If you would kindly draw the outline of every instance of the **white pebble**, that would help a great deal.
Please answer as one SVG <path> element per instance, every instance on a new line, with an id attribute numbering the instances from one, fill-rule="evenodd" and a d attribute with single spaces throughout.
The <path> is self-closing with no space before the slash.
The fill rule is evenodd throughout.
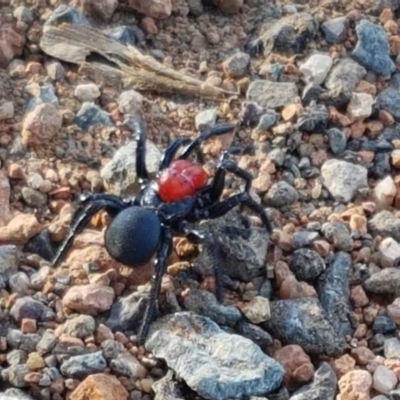
<path id="1" fill-rule="evenodd" d="M 372 107 L 374 100 L 373 95 L 366 93 L 352 93 L 351 99 L 347 109 L 347 113 L 352 121 L 362 121 L 369 117 L 372 113 Z"/>
<path id="2" fill-rule="evenodd" d="M 12 102 L 5 102 L 4 104 L 0 105 L 0 120 L 4 120 L 12 118 L 14 115 L 14 106 Z"/>
<path id="3" fill-rule="evenodd" d="M 333 62 L 332 58 L 328 55 L 324 54 L 315 54 L 308 58 L 308 59 L 305 63 L 300 66 L 300 70 L 306 78 L 310 78 L 316 84 L 321 85 L 324 81 L 332 67 Z"/>
<path id="4" fill-rule="evenodd" d="M 80 101 L 85 102 L 92 102 L 99 97 L 101 93 L 97 85 L 93 83 L 89 83 L 87 84 L 82 84 L 77 86 L 74 93 L 75 97 L 79 99 Z"/>

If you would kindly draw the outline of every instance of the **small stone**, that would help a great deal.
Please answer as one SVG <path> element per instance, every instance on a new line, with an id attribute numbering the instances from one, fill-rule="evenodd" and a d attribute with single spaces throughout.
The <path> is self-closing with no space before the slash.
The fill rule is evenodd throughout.
<path id="1" fill-rule="evenodd" d="M 386 268 L 371 275 L 364 283 L 364 288 L 369 292 L 377 294 L 394 294 L 398 293 L 398 289 L 400 286 L 400 270 L 396 268 L 390 268 Z"/>
<path id="2" fill-rule="evenodd" d="M 342 42 L 346 38 L 348 26 L 349 26 L 349 22 L 348 17 L 344 16 L 342 17 L 338 17 L 330 19 L 324 22 L 321 26 L 322 32 L 324 33 L 325 39 L 329 44 L 336 44 Z"/>
<path id="3" fill-rule="evenodd" d="M 0 102 L 0 121 L 8 119 L 13 118 L 14 114 L 14 105 L 12 102 L 8 101 L 9 102 L 4 102 L 1 104 Z"/>
<path id="4" fill-rule="evenodd" d="M 389 207 L 392 205 L 397 192 L 397 187 L 391 176 L 387 176 L 387 177 L 380 181 L 375 187 L 373 193 L 374 199 L 379 206 L 384 207 Z"/>
<path id="5" fill-rule="evenodd" d="M 389 338 L 384 340 L 384 357 L 387 359 L 399 359 L 400 357 L 400 340 L 396 338 Z"/>
<path id="6" fill-rule="evenodd" d="M 396 324 L 388 317 L 384 315 L 379 315 L 375 318 L 374 323 L 372 329 L 375 333 L 390 334 L 396 331 Z"/>
<path id="7" fill-rule="evenodd" d="M 129 0 L 128 4 L 132 8 L 138 12 L 143 14 L 148 17 L 156 19 L 162 19 L 166 18 L 170 16 L 172 11 L 172 5 L 171 0 Z"/>
<path id="8" fill-rule="evenodd" d="M 121 93 L 118 99 L 118 108 L 121 113 L 126 114 L 135 114 L 142 109 L 143 101 L 143 96 L 138 92 L 134 90 L 129 90 Z"/>
<path id="9" fill-rule="evenodd" d="M 102 286 L 95 284 L 87 284 L 89 285 L 74 286 L 69 288 L 62 301 L 64 306 L 72 310 L 82 313 L 93 315 L 109 310 L 112 306 L 115 295 L 114 290 L 110 287 Z"/>
<path id="10" fill-rule="evenodd" d="M 101 373 L 89 376 L 79 384 L 70 396 L 70 400 L 128 400 L 129 396 L 128 392 L 117 378 L 111 375 Z"/>
<path id="11" fill-rule="evenodd" d="M 25 118 L 22 127 L 22 143 L 26 145 L 38 145 L 42 146 L 46 143 L 49 143 L 54 136 L 61 130 L 62 120 L 60 113 L 54 105 L 47 103 L 37 105 Z"/>
<path id="12" fill-rule="evenodd" d="M 341 377 L 338 383 L 340 392 L 341 399 L 354 399 L 365 400 L 369 399 L 369 392 L 372 385 L 372 379 L 371 375 L 368 371 L 364 370 L 353 370 Z"/>
<path id="13" fill-rule="evenodd" d="M 223 62 L 222 66 L 225 73 L 230 77 L 237 79 L 242 78 L 245 74 L 250 62 L 250 56 L 247 54 L 242 52 L 238 52 Z"/>
<path id="14" fill-rule="evenodd" d="M 333 60 L 329 55 L 316 53 L 307 59 L 305 63 L 300 66 L 300 70 L 307 79 L 308 77 L 308 82 L 312 82 L 316 84 L 321 85 L 324 81 L 328 74 L 333 64 Z"/>
<path id="15" fill-rule="evenodd" d="M 389 394 L 391 390 L 395 389 L 398 382 L 398 379 L 395 373 L 390 369 L 383 365 L 379 365 L 375 370 L 373 374 L 373 382 L 372 387 L 378 392 L 384 394 Z"/>
<path id="16" fill-rule="evenodd" d="M 218 114 L 217 113 L 218 110 L 215 108 L 209 108 L 211 109 L 206 109 L 201 111 L 196 115 L 195 120 L 195 124 L 196 128 L 198 131 L 202 131 L 208 128 L 214 127 L 215 124 L 217 119 Z"/>
<path id="17" fill-rule="evenodd" d="M 97 126 L 99 125 L 112 126 L 113 124 L 110 117 L 108 113 L 107 113 L 93 102 L 84 102 L 79 110 L 76 115 L 73 121 L 82 131 L 86 131 L 90 126 Z"/>
<path id="18" fill-rule="evenodd" d="M 213 0 L 214 4 L 219 7 L 222 12 L 229 14 L 234 14 L 238 12 L 242 7 L 244 2 L 244 0 Z"/>
<path id="19" fill-rule="evenodd" d="M 369 117 L 372 113 L 372 106 L 374 102 L 374 98 L 371 94 L 365 93 L 356 93 L 352 93 L 350 102 L 348 106 L 347 111 L 349 118 L 353 121 L 363 121 Z"/>
<path id="20" fill-rule="evenodd" d="M 53 80 L 60 80 L 64 78 L 65 74 L 65 70 L 62 64 L 58 61 L 55 61 L 50 63 L 46 66 L 46 70 L 49 77 Z"/>
<path id="21" fill-rule="evenodd" d="M 314 373 L 314 368 L 310 358 L 299 345 L 287 345 L 275 352 L 274 357 L 285 369 L 285 374 L 283 380 L 283 382 L 289 390 L 292 390 L 303 384 L 307 383 L 312 380 Z"/>
<path id="22" fill-rule="evenodd" d="M 99 96 L 100 98 L 101 93 L 97 85 L 93 83 L 90 83 L 86 84 L 82 84 L 78 85 L 75 89 L 74 94 L 76 98 L 83 102 L 91 102 L 95 101 Z"/>
<path id="23" fill-rule="evenodd" d="M 87 375 L 98 373 L 103 371 L 106 369 L 107 365 L 106 361 L 103 356 L 101 351 L 93 353 L 75 356 L 70 357 L 69 359 L 62 363 L 60 370 L 63 375 L 67 377 L 72 378 L 79 379 Z"/>
<path id="24" fill-rule="evenodd" d="M 353 357 L 347 354 L 345 354 L 340 357 L 332 361 L 332 366 L 335 372 L 339 379 L 341 377 L 350 371 L 354 369 L 356 362 Z"/>
<path id="25" fill-rule="evenodd" d="M 282 207 L 290 205 L 298 201 L 299 195 L 295 188 L 291 186 L 291 185 L 284 181 L 280 181 L 273 184 L 269 191 L 265 197 L 267 204 L 272 207 Z"/>
<path id="26" fill-rule="evenodd" d="M 256 324 L 267 321 L 270 317 L 270 311 L 269 300 L 265 298 L 257 295 L 254 299 L 240 307 L 241 310 L 248 320 L 253 323 Z"/>
<path id="27" fill-rule="evenodd" d="M 345 135 L 344 131 L 337 128 L 332 128 L 327 130 L 327 134 L 329 139 L 329 144 L 331 149 L 334 154 L 341 154 L 345 150 L 347 142 L 346 133 Z"/>
<path id="28" fill-rule="evenodd" d="M 42 357 L 39 353 L 35 352 L 33 352 L 29 354 L 28 359 L 26 363 L 30 370 L 34 371 L 39 370 L 45 367 L 45 363 Z"/>

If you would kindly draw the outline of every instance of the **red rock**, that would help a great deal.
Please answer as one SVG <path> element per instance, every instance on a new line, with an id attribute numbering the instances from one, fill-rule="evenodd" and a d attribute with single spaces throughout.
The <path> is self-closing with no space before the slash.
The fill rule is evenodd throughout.
<path id="1" fill-rule="evenodd" d="M 103 1 L 95 0 L 73 0 L 72 5 L 77 8 L 86 15 L 98 17 L 105 20 L 109 20 L 118 6 L 118 0 L 101 0 Z"/>
<path id="2" fill-rule="evenodd" d="M 364 307 L 369 303 L 369 299 L 366 294 L 362 286 L 360 285 L 356 285 L 358 286 L 354 286 L 351 290 L 351 294 L 350 296 L 353 303 L 355 307 Z"/>
<path id="3" fill-rule="evenodd" d="M 314 368 L 309 357 L 299 345 L 287 345 L 275 352 L 274 357 L 283 367 L 285 371 L 283 381 L 289 390 L 293 390 L 300 385 L 308 382 L 314 377 Z"/>
<path id="4" fill-rule="evenodd" d="M 335 360 L 331 363 L 333 369 L 338 377 L 339 378 L 346 374 L 347 373 L 353 370 L 356 364 L 356 361 L 350 355 L 346 354 L 344 354 L 344 355 Z"/>
<path id="5" fill-rule="evenodd" d="M 142 27 L 145 32 L 152 35 L 157 35 L 158 33 L 158 29 L 153 18 L 149 17 L 145 17 L 141 22 Z"/>
<path id="6" fill-rule="evenodd" d="M 0 228 L 0 243 L 26 244 L 30 238 L 39 233 L 42 229 L 42 225 L 39 223 L 34 215 L 25 214 L 21 214 L 23 213 L 17 215 L 9 222 L 7 226 Z"/>
<path id="7" fill-rule="evenodd" d="M 14 57 L 22 55 L 23 50 L 25 42 L 25 36 L 16 32 L 12 25 L 8 24 L 0 24 L 0 68 L 5 68 L 8 64 Z"/>
<path id="8" fill-rule="evenodd" d="M 375 358 L 375 354 L 369 349 L 366 347 L 359 347 L 352 349 L 350 353 L 352 357 L 356 360 L 357 365 L 363 366 L 366 365 Z"/>

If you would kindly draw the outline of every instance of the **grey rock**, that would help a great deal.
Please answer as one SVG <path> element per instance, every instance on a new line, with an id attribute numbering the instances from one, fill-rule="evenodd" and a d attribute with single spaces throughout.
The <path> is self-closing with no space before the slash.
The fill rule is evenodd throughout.
<path id="1" fill-rule="evenodd" d="M 317 23 L 311 14 L 304 12 L 300 12 L 295 14 L 285 16 L 275 21 L 268 21 L 267 28 L 260 38 L 263 45 L 264 55 L 267 56 L 272 52 L 282 52 L 293 54 L 298 54 L 303 52 L 308 42 L 313 39 L 317 32 Z"/>
<path id="2" fill-rule="evenodd" d="M 1 371 L 1 375 L 3 379 L 7 382 L 8 382 L 13 386 L 17 388 L 22 388 L 28 386 L 28 383 L 25 382 L 24 377 L 24 376 L 30 372 L 31 372 L 27 365 L 25 364 L 16 364 L 18 365 L 13 365 Z"/>
<path id="3" fill-rule="evenodd" d="M 342 59 L 336 64 L 332 68 L 327 77 L 324 83 L 327 89 L 332 90 L 339 88 L 337 87 L 346 88 L 351 92 L 359 81 L 364 78 L 367 72 L 366 69 L 354 60 L 347 57 Z"/>
<path id="4" fill-rule="evenodd" d="M 227 275 L 233 279 L 239 279 L 248 282 L 254 278 L 262 275 L 265 269 L 266 257 L 268 246 L 266 230 L 252 226 L 249 220 L 239 210 L 235 209 L 220 218 L 206 221 L 201 224 L 200 228 L 205 229 L 211 234 L 220 253 L 220 263 Z M 208 252 L 202 250 L 194 262 L 194 270 L 204 275 L 212 274 L 211 261 Z"/>
<path id="5" fill-rule="evenodd" d="M 2 245 L 0 248 L 0 275 L 5 281 L 5 283 L 8 283 L 10 276 L 18 272 L 19 258 L 19 253 L 18 248 L 14 245 Z"/>
<path id="6" fill-rule="evenodd" d="M 268 205 L 272 207 L 277 207 L 277 208 L 286 206 L 291 205 L 297 201 L 298 201 L 299 195 L 296 189 L 285 181 L 280 181 L 275 183 L 274 183 L 266 195 L 265 200 Z"/>
<path id="7" fill-rule="evenodd" d="M 133 115 L 139 112 L 142 107 L 143 101 L 143 96 L 138 92 L 132 89 L 127 91 L 122 92 L 118 98 L 118 107 L 120 112 L 124 114 L 131 114 Z"/>
<path id="8" fill-rule="evenodd" d="M 50 352 L 55 346 L 57 342 L 57 339 L 53 330 L 47 329 L 43 334 L 40 340 L 37 345 L 36 350 L 42 354 L 45 354 Z"/>
<path id="9" fill-rule="evenodd" d="M 22 272 L 17 272 L 17 273 L 11 276 L 9 280 L 9 284 L 11 289 L 13 293 L 17 293 L 20 295 L 25 295 L 28 293 L 30 286 L 30 280 L 26 273 Z"/>
<path id="10" fill-rule="evenodd" d="M 223 62 L 223 68 L 226 73 L 231 77 L 237 79 L 242 78 L 245 74 L 250 63 L 250 57 L 248 54 L 241 52 L 237 52 Z"/>
<path id="11" fill-rule="evenodd" d="M 338 201 L 349 202 L 354 198 L 358 190 L 364 188 L 368 187 L 367 178 L 368 171 L 365 167 L 340 160 L 330 159 L 324 163 L 321 169 L 321 174 L 324 182 L 332 196 L 336 198 Z"/>
<path id="12" fill-rule="evenodd" d="M 389 267 L 375 273 L 370 276 L 364 283 L 364 288 L 369 292 L 376 294 L 400 294 L 400 269 L 391 267 Z"/>
<path id="13" fill-rule="evenodd" d="M 25 202 L 29 206 L 37 208 L 44 207 L 47 203 L 47 195 L 37 190 L 27 187 L 23 187 L 21 191 L 22 197 Z"/>
<path id="14" fill-rule="evenodd" d="M 282 166 L 284 164 L 285 154 L 283 150 L 281 149 L 273 149 L 268 153 L 268 157 L 278 166 Z"/>
<path id="15" fill-rule="evenodd" d="M 314 241 L 319 238 L 319 234 L 316 232 L 302 231 L 298 231 L 293 233 L 292 242 L 292 248 L 297 249 L 308 246 Z"/>
<path id="16" fill-rule="evenodd" d="M 14 388 L 8 388 L 3 394 L 10 397 L 2 399 L 0 396 L 0 400 L 33 400 L 35 399 L 20 389 Z"/>
<path id="17" fill-rule="evenodd" d="M 154 400 L 185 400 L 180 390 L 178 383 L 173 378 L 173 371 L 169 370 L 166 375 L 162 378 L 153 383 L 152 388 L 155 394 Z"/>
<path id="18" fill-rule="evenodd" d="M 106 360 L 104 358 L 101 351 L 96 352 L 83 355 L 74 356 L 70 358 L 61 365 L 60 371 L 64 376 L 69 378 L 80 379 L 88 375 L 103 372 L 107 366 Z"/>
<path id="19" fill-rule="evenodd" d="M 389 87 L 382 91 L 378 94 L 375 102 L 377 107 L 386 111 L 390 113 L 394 118 L 398 122 L 400 122 L 400 92 L 397 88 Z"/>
<path id="20" fill-rule="evenodd" d="M 46 314 L 49 315 L 54 312 L 52 310 L 41 302 L 32 298 L 32 297 L 27 296 L 17 299 L 11 308 L 10 313 L 13 318 L 18 322 L 25 318 L 29 318 L 41 321 L 46 320 Z"/>
<path id="21" fill-rule="evenodd" d="M 276 82 L 265 80 L 254 80 L 249 86 L 246 96 L 247 100 L 253 101 L 259 104 L 261 107 L 274 109 L 293 103 L 298 94 L 298 90 L 296 84 L 291 82 Z"/>
<path id="22" fill-rule="evenodd" d="M 246 396 L 256 396 L 265 395 L 277 389 L 281 384 L 284 372 L 282 366 L 264 354 L 259 347 L 249 340 L 240 336 L 226 333 L 208 318 L 185 312 L 166 316 L 153 324 L 145 346 L 150 351 L 158 358 L 164 359 L 169 367 L 192 389 L 207 400 L 217 400 L 240 399 Z"/>
<path id="23" fill-rule="evenodd" d="M 328 44 L 337 44 L 342 42 L 346 38 L 347 32 L 349 25 L 348 17 L 344 16 L 342 17 L 337 17 L 326 21 L 321 25 L 321 29 Z"/>
<path id="24" fill-rule="evenodd" d="M 353 335 L 353 330 L 350 321 L 351 306 L 350 301 L 349 275 L 352 265 L 351 256 L 344 252 L 338 252 L 332 256 L 326 269 L 318 278 L 316 287 L 319 299 L 322 307 L 325 312 L 326 317 L 339 335 L 344 338 L 345 335 Z"/>
<path id="25" fill-rule="evenodd" d="M 6 354 L 6 359 L 8 363 L 8 364 L 12 365 L 25 364 L 27 360 L 28 357 L 26 352 L 22 350 L 16 349 L 15 349 Z"/>
<path id="26" fill-rule="evenodd" d="M 119 298 L 113 303 L 108 320 L 106 321 L 105 325 L 115 332 L 120 331 L 132 330 L 138 327 L 143 316 L 147 302 L 147 300 L 140 297 L 137 292 L 132 294 Z"/>
<path id="27" fill-rule="evenodd" d="M 339 154 L 343 153 L 346 148 L 347 141 L 347 137 L 343 131 L 337 128 L 331 128 L 326 131 L 327 135 L 328 135 L 329 143 L 331 149 L 334 154 Z"/>
<path id="28" fill-rule="evenodd" d="M 400 241 L 400 219 L 395 217 L 389 210 L 383 210 L 374 215 L 374 216 L 368 223 L 368 227 L 371 232 L 374 236 L 379 235 L 383 237 L 391 237 L 397 241 Z"/>
<path id="29" fill-rule="evenodd" d="M 352 53 L 352 55 L 361 65 L 377 74 L 385 76 L 391 75 L 396 69 L 394 62 L 390 59 L 390 48 L 386 32 L 381 26 L 373 23 L 366 19 L 362 19 L 356 26 L 356 31 L 358 39 L 357 44 Z"/>
<path id="30" fill-rule="evenodd" d="M 306 132 L 318 132 L 325 131 L 328 125 L 329 113 L 327 107 L 323 104 L 314 104 L 314 103 L 304 108 L 302 115 L 298 119 L 296 125 L 296 129 Z"/>
<path id="31" fill-rule="evenodd" d="M 332 243 L 337 250 L 348 251 L 352 250 L 354 244 L 347 227 L 344 223 L 338 221 L 331 223 L 328 222 L 322 225 L 321 230 L 327 240 Z"/>
<path id="32" fill-rule="evenodd" d="M 203 315 L 211 319 L 220 325 L 234 326 L 241 317 L 241 313 L 236 307 L 230 306 L 225 306 L 222 304 L 218 303 L 216 297 L 208 291 L 191 289 L 184 298 L 184 305 L 187 310 L 195 312 L 197 314 Z"/>
<path id="33" fill-rule="evenodd" d="M 317 252 L 313 250 L 304 248 L 305 249 L 300 249 L 293 252 L 288 261 L 288 265 L 291 270 L 295 275 L 298 280 L 303 281 L 307 281 L 316 279 L 325 269 L 325 263 L 321 256 Z"/>
<path id="34" fill-rule="evenodd" d="M 132 196 L 137 195 L 140 188 L 136 173 L 136 156 L 135 158 L 137 143 L 136 141 L 132 141 L 127 144 L 119 148 L 117 152 L 114 155 L 111 161 L 102 168 L 101 175 L 104 181 L 104 185 L 108 192 L 118 196 Z M 152 141 L 146 141 L 146 156 L 145 163 L 150 176 L 155 177 L 155 175 L 158 171 L 159 164 L 161 157 L 161 153 Z"/>
<path id="35" fill-rule="evenodd" d="M 34 21 L 34 17 L 33 8 L 29 8 L 24 6 L 20 6 L 16 8 L 15 9 L 13 15 L 19 21 L 21 21 L 28 25 L 29 25 Z"/>
<path id="36" fill-rule="evenodd" d="M 89 336 L 93 336 L 96 326 L 95 321 L 93 317 L 88 315 L 79 315 L 72 318 L 67 319 L 65 323 L 62 325 L 61 332 L 70 336 L 77 337 L 83 339 Z"/>
<path id="37" fill-rule="evenodd" d="M 266 131 L 275 125 L 275 124 L 277 120 L 277 115 L 275 111 L 273 110 L 266 110 L 266 112 L 262 115 L 261 115 L 258 126 L 258 129 L 262 131 Z"/>
<path id="38" fill-rule="evenodd" d="M 400 340 L 397 338 L 389 338 L 384 340 L 384 357 L 387 359 L 400 359 Z"/>
<path id="39" fill-rule="evenodd" d="M 314 375 L 313 381 L 309 384 L 305 385 L 300 389 L 293 393 L 289 400 L 333 400 L 336 398 L 337 386 L 337 378 L 335 373 L 332 368 L 327 362 L 323 362 L 317 370 Z"/>
<path id="40" fill-rule="evenodd" d="M 273 345 L 273 339 L 269 333 L 264 330 L 261 327 L 241 320 L 236 324 L 235 329 L 236 331 L 243 336 L 251 340 L 262 348 L 263 348 Z"/>
<path id="41" fill-rule="evenodd" d="M 135 357 L 126 351 L 120 354 L 115 358 L 111 360 L 110 365 L 111 370 L 115 372 L 120 375 L 126 376 L 132 379 L 141 379 L 145 378 L 148 372 Z"/>
<path id="42" fill-rule="evenodd" d="M 53 80 L 62 80 L 65 74 L 65 70 L 62 64 L 58 61 L 53 61 L 46 66 L 46 71 L 49 77 Z"/>
<path id="43" fill-rule="evenodd" d="M 208 128 L 212 128 L 216 123 L 216 121 L 218 116 L 217 112 L 218 112 L 217 108 L 211 108 L 200 111 L 196 116 L 195 119 L 195 125 L 197 130 L 202 131 Z"/>
<path id="44" fill-rule="evenodd" d="M 343 343 L 332 326 L 327 320 L 319 300 L 313 297 L 302 298 L 272 301 L 270 302 L 271 310 L 271 318 L 261 326 L 264 328 L 284 344 L 299 344 L 307 353 L 316 354 L 339 355 L 343 350 Z"/>
<path id="45" fill-rule="evenodd" d="M 111 119 L 108 113 L 107 113 L 94 103 L 90 102 L 84 102 L 75 117 L 73 122 L 83 131 L 87 131 L 90 126 L 102 125 L 109 126 L 113 126 Z"/>
<path id="46" fill-rule="evenodd" d="M 107 339 L 101 343 L 101 346 L 103 353 L 104 358 L 109 361 L 116 358 L 121 354 L 122 354 L 126 351 L 124 346 L 123 344 L 112 339 Z"/>

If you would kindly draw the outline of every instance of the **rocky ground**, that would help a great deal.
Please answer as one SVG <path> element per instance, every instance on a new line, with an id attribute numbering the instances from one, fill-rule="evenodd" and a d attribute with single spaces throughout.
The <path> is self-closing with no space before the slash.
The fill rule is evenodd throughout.
<path id="1" fill-rule="evenodd" d="M 0 400 L 15 399 L 128 400 L 144 399 L 274 400 L 400 400 L 400 262 L 400 72 L 399 0 L 385 0 L 268 2 L 264 0 L 127 0 L 78 0 L 61 4 L 56 0 L 0 0 L 0 391 Z M 137 193 L 134 152 L 136 145 L 131 132 L 120 122 L 141 116 L 149 136 L 147 166 L 154 175 L 162 152 L 173 137 L 183 134 L 194 138 L 198 130 L 222 122 L 238 123 L 237 132 L 203 144 L 207 170 L 212 172 L 221 150 L 233 144 L 243 150 L 232 158 L 253 174 L 252 196 L 264 205 L 275 231 L 269 238 L 254 217 L 251 229 L 237 210 L 222 219 L 200 225 L 215 236 L 224 270 L 225 304 L 217 303 L 208 254 L 183 238 L 175 238 L 160 298 L 161 317 L 156 322 L 144 347 L 137 344 L 136 335 L 149 289 L 150 264 L 133 271 L 111 259 L 104 248 L 103 231 L 109 221 L 105 212 L 95 216 L 57 268 L 49 267 L 54 251 L 66 236 L 77 194 L 106 192 L 124 196 Z M 93 32 L 132 46 L 151 58 L 140 59 L 147 65 L 129 69 L 124 58 L 133 56 L 123 47 L 98 48 L 106 42 L 81 35 L 76 47 L 71 34 L 43 44 L 45 33 L 62 26 L 62 22 L 75 23 L 74 32 Z M 241 182 L 229 176 L 224 197 L 244 188 Z M 81 60 L 82 48 L 92 49 Z"/>

